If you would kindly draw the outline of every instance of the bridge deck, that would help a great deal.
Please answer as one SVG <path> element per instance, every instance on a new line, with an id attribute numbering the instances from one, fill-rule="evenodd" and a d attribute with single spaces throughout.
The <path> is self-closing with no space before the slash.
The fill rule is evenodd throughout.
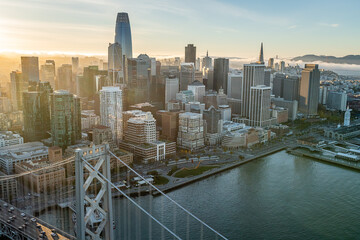
<path id="1" fill-rule="evenodd" d="M 39 239 L 40 234 L 46 235 L 47 239 L 51 240 L 55 239 L 66 240 L 74 240 L 76 238 L 66 233 L 61 230 L 56 228 L 41 220 L 23 212 L 19 209 L 1 200 L 0 201 L 0 221 L 3 226 L 8 228 L 8 232 L 3 230 L 1 234 L 5 235 L 14 234 L 21 237 L 18 239 Z M 6 237 L 11 237 L 10 235 Z"/>

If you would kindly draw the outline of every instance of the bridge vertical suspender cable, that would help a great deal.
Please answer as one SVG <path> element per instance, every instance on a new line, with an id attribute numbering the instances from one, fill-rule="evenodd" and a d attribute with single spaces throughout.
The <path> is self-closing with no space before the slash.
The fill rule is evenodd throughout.
<path id="1" fill-rule="evenodd" d="M 163 224 L 149 213 L 126 194 L 122 191 L 113 183 L 108 179 L 100 172 L 93 167 L 86 159 L 82 158 L 82 159 L 87 165 L 107 182 L 124 196 L 137 207 L 140 209 L 151 218 L 166 230 L 177 239 L 180 240 L 182 239 L 178 236 Z"/>
<path id="2" fill-rule="evenodd" d="M 108 152 L 122 163 L 128 168 L 132 171 L 139 177 L 147 183 L 153 188 L 159 192 L 160 194 L 164 196 L 172 202 L 195 219 L 204 225 L 209 229 L 214 232 L 217 236 L 219 236 L 223 239 L 227 239 L 227 238 L 204 222 L 189 211 L 183 207 L 174 200 L 164 193 L 162 191 L 152 184 L 142 176 L 133 169 L 127 164 L 110 151 Z"/>

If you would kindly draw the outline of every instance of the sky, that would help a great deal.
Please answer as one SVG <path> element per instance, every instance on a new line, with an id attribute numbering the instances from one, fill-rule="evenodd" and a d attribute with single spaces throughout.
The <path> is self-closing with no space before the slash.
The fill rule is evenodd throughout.
<path id="1" fill-rule="evenodd" d="M 117 12 L 128 12 L 131 25 L 134 55 L 145 53 L 152 56 L 184 56 L 184 46 L 191 42 L 197 46 L 197 56 L 204 56 L 208 50 L 210 56 L 229 57 L 257 57 L 259 53 L 260 43 L 264 42 L 264 52 L 265 58 L 278 56 L 283 58 L 311 54 L 341 56 L 352 54 L 360 54 L 360 13 L 360 1 L 356 0 L 335 1 L 331 0 L 301 1 L 278 0 L 270 1 L 216 0 L 77 0 L 0 0 L 0 51 L 17 51 L 28 52 L 35 51 L 57 53 L 74 53 L 106 55 L 108 43 L 114 41 L 115 22 Z"/>

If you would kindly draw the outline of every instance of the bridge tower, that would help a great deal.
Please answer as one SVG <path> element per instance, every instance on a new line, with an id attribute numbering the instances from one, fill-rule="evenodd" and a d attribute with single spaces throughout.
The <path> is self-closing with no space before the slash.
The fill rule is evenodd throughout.
<path id="1" fill-rule="evenodd" d="M 111 179 L 110 170 L 110 163 L 109 144 L 104 144 L 102 145 L 93 145 L 86 148 L 76 149 L 75 165 L 76 187 L 75 189 L 76 193 L 76 236 L 78 240 L 88 239 L 99 240 L 101 239 L 110 240 L 114 239 L 113 232 L 112 200 L 111 195 L 111 185 L 103 178 Z M 90 187 L 92 183 L 97 183 L 95 188 L 93 185 L 92 188 L 100 189 L 90 192 Z M 87 164 L 89 163 L 95 169 L 93 169 Z M 98 174 L 99 171 L 103 176 L 103 177 Z M 94 219 L 96 223 L 94 227 Z"/>

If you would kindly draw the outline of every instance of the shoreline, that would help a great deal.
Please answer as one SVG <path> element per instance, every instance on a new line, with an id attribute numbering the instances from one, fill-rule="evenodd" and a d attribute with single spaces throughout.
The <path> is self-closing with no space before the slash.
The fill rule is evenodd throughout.
<path id="1" fill-rule="evenodd" d="M 272 150 L 250 158 L 246 160 L 240 161 L 236 161 L 235 163 L 231 163 L 219 168 L 214 169 L 204 173 L 198 176 L 196 176 L 186 181 L 175 184 L 172 186 L 165 188 L 158 187 L 162 192 L 166 193 L 180 188 L 190 184 L 204 179 L 215 175 L 232 169 L 239 166 L 250 162 L 255 160 L 280 151 L 284 150 L 288 147 L 286 146 L 282 146 Z M 158 196 L 162 194 L 157 191 L 155 191 L 151 192 L 152 196 Z"/>

